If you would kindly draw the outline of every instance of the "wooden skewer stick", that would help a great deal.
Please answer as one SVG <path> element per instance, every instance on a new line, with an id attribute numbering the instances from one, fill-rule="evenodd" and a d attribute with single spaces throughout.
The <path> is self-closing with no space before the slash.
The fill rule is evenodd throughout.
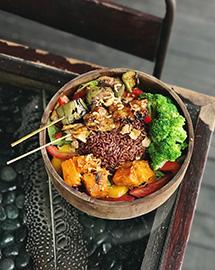
<path id="1" fill-rule="evenodd" d="M 66 138 L 70 137 L 71 135 L 72 134 L 68 134 L 64 136 L 48 143 L 39 147 L 17 157 L 8 161 L 7 160 L 7 165 L 8 165 L 21 159 L 34 153 L 42 149 L 46 148 L 46 147 L 55 143 Z"/>
<path id="2" fill-rule="evenodd" d="M 62 117 L 42 127 L 28 134 L 23 137 L 12 143 L 11 142 L 11 147 L 13 147 L 24 141 L 40 132 L 53 125 L 59 122 L 65 118 L 65 117 L 66 116 Z"/>

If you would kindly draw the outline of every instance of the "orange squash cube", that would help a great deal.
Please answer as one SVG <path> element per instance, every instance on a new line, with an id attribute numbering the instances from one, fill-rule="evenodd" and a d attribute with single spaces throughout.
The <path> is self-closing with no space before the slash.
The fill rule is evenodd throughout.
<path id="1" fill-rule="evenodd" d="M 74 159 L 70 159 L 65 161 L 61 163 L 62 168 L 64 181 L 69 185 L 75 187 L 80 185 L 81 183 L 81 175 L 77 169 L 73 160 Z"/>
<path id="2" fill-rule="evenodd" d="M 136 187 L 140 185 L 145 182 L 150 182 L 155 178 L 155 174 L 151 168 L 150 167 L 147 161 L 142 160 L 138 160 L 138 161 L 129 162 L 118 168 L 114 175 L 113 180 L 114 184 L 117 185 L 123 186 L 127 186 L 130 188 Z"/>

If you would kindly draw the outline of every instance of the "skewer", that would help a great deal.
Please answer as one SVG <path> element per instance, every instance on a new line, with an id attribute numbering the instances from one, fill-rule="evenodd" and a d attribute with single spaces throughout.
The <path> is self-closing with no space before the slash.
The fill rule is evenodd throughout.
<path id="1" fill-rule="evenodd" d="M 40 132 L 53 125 L 59 122 L 65 118 L 65 117 L 66 116 L 62 117 L 42 127 L 28 134 L 23 137 L 12 143 L 11 142 L 11 147 L 13 147 L 19 144 L 24 141 Z"/>
<path id="2" fill-rule="evenodd" d="M 8 161 L 7 160 L 7 165 L 8 165 L 21 159 L 34 153 L 42 149 L 46 148 L 46 147 L 55 143 L 71 136 L 71 134 L 68 134 L 64 136 L 48 143 L 37 148 L 30 151 L 15 158 Z"/>

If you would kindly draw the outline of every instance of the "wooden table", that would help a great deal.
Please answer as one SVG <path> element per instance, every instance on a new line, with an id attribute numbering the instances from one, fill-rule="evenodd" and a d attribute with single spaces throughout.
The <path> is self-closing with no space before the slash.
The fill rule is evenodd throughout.
<path id="1" fill-rule="evenodd" d="M 160 269 L 164 270 L 171 269 L 180 269 L 182 265 L 185 252 L 190 233 L 197 200 L 205 167 L 212 134 L 215 122 L 215 98 L 176 86 L 171 86 L 181 97 L 186 104 L 191 115 L 193 121 L 195 132 L 195 144 L 192 159 L 183 181 L 178 190 L 168 201 L 154 212 L 154 219 L 143 258 L 141 269 Z M 100 66 L 72 59 L 54 55 L 44 51 L 30 48 L 4 40 L 0 40 L 0 81 L 6 83 L 17 85 L 28 88 L 42 88 L 53 93 L 65 83 L 78 75 L 91 70 L 101 68 Z"/>

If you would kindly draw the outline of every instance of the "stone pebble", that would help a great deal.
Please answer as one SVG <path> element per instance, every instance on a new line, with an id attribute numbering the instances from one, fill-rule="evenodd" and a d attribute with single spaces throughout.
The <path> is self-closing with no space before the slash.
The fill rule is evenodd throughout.
<path id="1" fill-rule="evenodd" d="M 14 180 L 15 180 L 15 179 L 17 175 L 16 171 L 10 166 L 6 166 L 2 168 L 0 172 L 0 177 L 3 181 L 10 182 Z"/>

